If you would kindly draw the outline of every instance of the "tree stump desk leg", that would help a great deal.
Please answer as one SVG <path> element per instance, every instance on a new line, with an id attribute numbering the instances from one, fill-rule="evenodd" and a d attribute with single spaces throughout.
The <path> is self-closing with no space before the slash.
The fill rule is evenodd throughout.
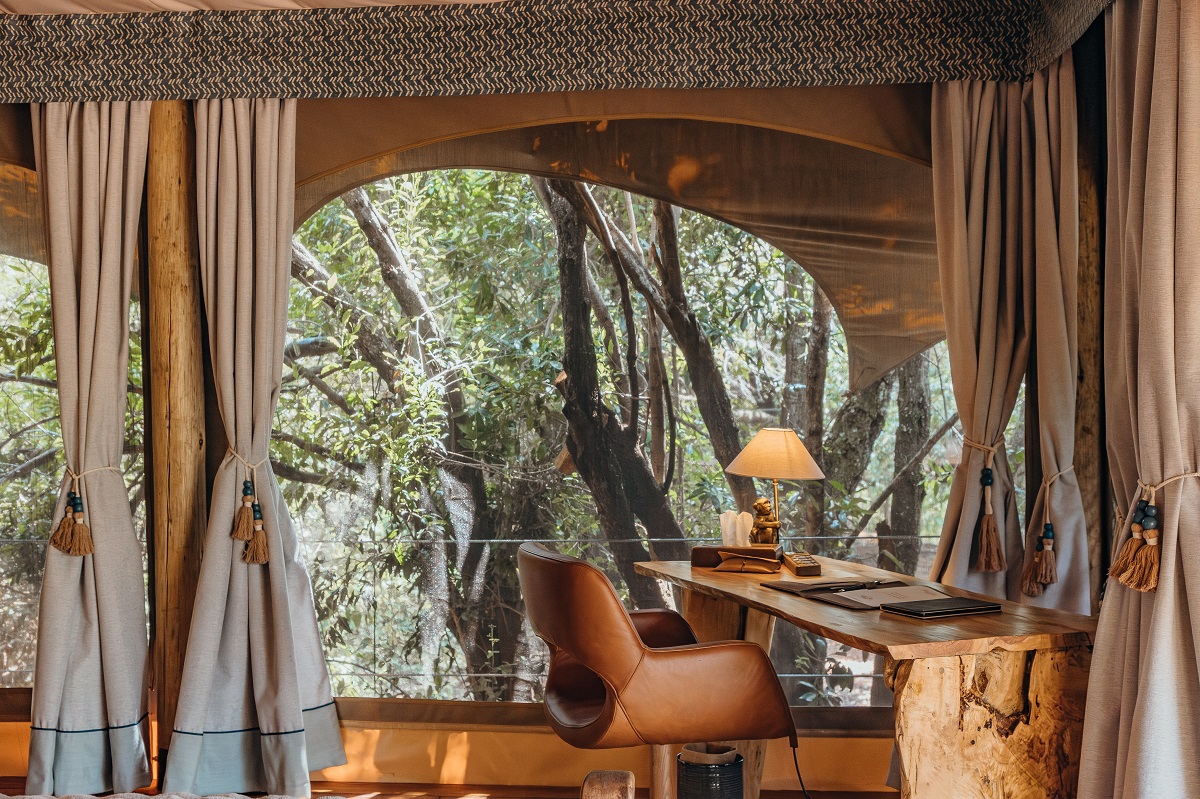
<path id="1" fill-rule="evenodd" d="M 682 593 L 681 613 L 692 628 L 700 642 L 728 640 L 744 640 L 758 643 L 769 655 L 775 619 L 771 616 L 732 602 L 685 589 Z M 652 774 L 651 799 L 675 799 L 675 757 L 682 748 L 677 746 L 654 746 L 652 750 Z M 743 799 L 758 799 L 760 790 L 766 747 L 766 741 L 753 741 L 722 742 L 736 747 L 744 759 L 743 774 Z"/>
<path id="2" fill-rule="evenodd" d="M 886 677 L 895 693 L 897 748 L 900 760 L 902 797 L 955 797 L 959 799 L 1039 799 L 1050 796 L 1071 799 L 1076 796 L 1090 653 L 1086 647 L 1018 652 L 995 651 L 985 654 L 887 662 Z"/>

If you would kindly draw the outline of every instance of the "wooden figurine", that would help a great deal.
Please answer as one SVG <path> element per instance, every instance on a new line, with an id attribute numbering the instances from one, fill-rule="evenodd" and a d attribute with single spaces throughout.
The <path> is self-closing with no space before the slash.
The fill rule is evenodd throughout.
<path id="1" fill-rule="evenodd" d="M 753 506 L 755 517 L 750 535 L 750 544 L 778 545 L 779 539 L 779 530 L 781 526 L 773 510 L 771 501 L 764 497 L 759 497 L 755 502 Z"/>

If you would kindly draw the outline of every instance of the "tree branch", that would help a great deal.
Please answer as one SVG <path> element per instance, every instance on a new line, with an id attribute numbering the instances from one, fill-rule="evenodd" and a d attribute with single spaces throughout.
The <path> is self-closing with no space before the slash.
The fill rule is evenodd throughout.
<path id="1" fill-rule="evenodd" d="M 355 333 L 353 348 L 363 360 L 372 365 L 386 385 L 394 388 L 401 368 L 401 361 L 397 353 L 401 352 L 401 345 L 384 331 L 376 318 L 358 306 L 351 295 L 340 287 L 332 284 L 332 276 L 322 263 L 299 242 L 293 241 L 291 271 L 293 277 L 308 288 L 312 296 L 320 299 L 338 318 L 345 316 L 348 328 Z"/>
<path id="2" fill-rule="evenodd" d="M 52 462 L 60 451 L 61 447 L 54 447 L 43 451 L 5 473 L 0 475 L 0 483 L 22 479 L 35 471 Z"/>
<path id="3" fill-rule="evenodd" d="M 356 491 L 359 485 L 344 478 L 331 474 L 319 474 L 305 471 L 272 458 L 270 462 L 273 472 L 277 477 L 295 482 L 320 486 L 348 493 Z"/>
<path id="4" fill-rule="evenodd" d="M 348 401 L 316 373 L 300 364 L 293 359 L 285 357 L 285 361 L 332 403 L 339 408 L 348 416 L 354 415 Z"/>
<path id="5" fill-rule="evenodd" d="M 276 429 L 272 431 L 272 438 L 289 444 L 324 459 L 332 461 L 358 474 L 364 473 L 365 467 L 362 463 L 344 459 L 329 448 L 317 443 L 283 431 Z"/>
<path id="6" fill-rule="evenodd" d="M 334 354 L 338 352 L 338 346 L 326 336 L 315 336 L 296 339 L 286 345 L 284 352 L 285 358 L 296 359 Z"/>
<path id="7" fill-rule="evenodd" d="M 942 438 L 957 425 L 960 415 L 956 412 L 933 433 L 923 446 L 903 468 L 896 472 L 891 482 L 884 490 L 872 503 L 859 521 L 853 534 L 847 537 L 849 541 L 859 536 L 871 519 L 879 510 L 895 490 L 902 480 L 903 476 L 922 462 Z"/>

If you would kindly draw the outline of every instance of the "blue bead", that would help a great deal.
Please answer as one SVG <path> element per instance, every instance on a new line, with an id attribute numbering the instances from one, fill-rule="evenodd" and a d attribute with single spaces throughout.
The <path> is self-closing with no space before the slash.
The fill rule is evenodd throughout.
<path id="1" fill-rule="evenodd" d="M 1131 518 L 1133 523 L 1141 524 L 1145 518 L 1146 514 L 1142 511 L 1136 511 Z"/>
<path id="2" fill-rule="evenodd" d="M 83 502 L 81 497 L 77 496 L 73 498 L 72 503 L 73 510 L 76 512 L 83 512 Z"/>
<path id="3" fill-rule="evenodd" d="M 1158 508 L 1155 506 L 1148 506 L 1145 510 L 1145 515 L 1150 516 L 1157 516 L 1158 512 Z"/>
<path id="4" fill-rule="evenodd" d="M 1039 537 L 1036 547 L 1036 551 L 1040 552 L 1044 551 L 1044 544 L 1041 538 Z"/>
<path id="5" fill-rule="evenodd" d="M 263 516 L 262 515 L 261 507 L 258 503 L 254 503 L 252 507 L 253 513 L 253 518 L 256 520 L 262 520 Z"/>
<path id="6" fill-rule="evenodd" d="M 981 485 L 986 487 L 994 485 L 994 479 L 990 477 L 984 477 L 980 480 Z"/>
<path id="7" fill-rule="evenodd" d="M 987 477 L 992 477 L 993 473 L 992 469 L 985 467 L 981 471 L 982 476 Z"/>
<path id="8" fill-rule="evenodd" d="M 70 491 L 67 496 L 67 503 L 73 503 L 73 502 L 77 495 L 75 491 Z"/>
<path id="9" fill-rule="evenodd" d="M 1142 523 L 1144 530 L 1153 530 L 1158 529 L 1158 521 L 1156 517 L 1148 516 Z"/>
<path id="10" fill-rule="evenodd" d="M 1148 500 L 1142 499 L 1138 501 L 1137 506 L 1136 506 L 1138 510 L 1144 510 L 1149 505 Z"/>
<path id="11" fill-rule="evenodd" d="M 1055 533 L 1051 525 L 1047 525 L 1042 537 L 1045 539 L 1053 541 L 1055 537 Z"/>

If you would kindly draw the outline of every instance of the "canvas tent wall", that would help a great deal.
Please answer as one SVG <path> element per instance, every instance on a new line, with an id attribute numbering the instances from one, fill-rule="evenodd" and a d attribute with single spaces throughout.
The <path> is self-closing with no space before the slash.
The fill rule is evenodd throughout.
<path id="1" fill-rule="evenodd" d="M 932 185 L 928 162 L 928 86 L 887 87 L 597 92 L 535 95 L 302 101 L 298 106 L 296 219 L 300 222 L 331 198 L 358 184 L 392 174 L 450 167 L 492 168 L 580 178 L 664 199 L 718 217 L 774 244 L 809 271 L 831 299 L 848 338 L 852 389 L 859 389 L 943 337 L 932 214 Z M 0 174 L 1 251 L 41 261 L 43 243 L 24 106 L 8 105 L 0 119 L 0 157 L 10 162 Z"/>
<path id="2" fill-rule="evenodd" d="M 822 84 L 911 83 L 968 78 L 1019 80 L 1060 54 L 1091 21 L 1105 2 L 888 3 L 760 2 L 493 2 L 325 8 L 302 12 L 299 5 L 246 3 L 234 6 L 261 11 L 205 13 L 204 4 L 30 2 L 0 4 L 0 43 L 11 67 L 0 85 L 0 99 L 12 102 L 131 98 L 265 97 L 356 98 L 386 97 L 451 99 L 503 93 L 507 100 L 536 92 L 541 104 L 553 93 L 652 89 L 671 93 L 729 88 L 779 91 Z M 802 247 L 866 230 L 872 264 L 915 270 L 926 234 L 919 196 L 904 196 L 898 213 L 881 200 L 929 160 L 902 145 L 902 133 L 886 146 L 858 129 L 844 136 L 811 121 L 779 123 L 775 121 L 652 110 L 650 117 L 683 119 L 670 130 L 644 124 L 646 114 L 614 112 L 555 118 L 531 117 L 485 131 L 442 130 L 401 144 L 366 142 L 356 150 L 358 161 L 331 162 L 299 177 L 298 202 L 308 189 L 313 203 L 374 176 L 437 166 L 483 166 L 585 176 L 586 156 L 598 154 L 611 182 L 664 197 L 758 229 L 785 249 L 793 239 L 799 255 L 820 260 Z M 856 161 L 859 175 L 870 174 L 873 163 L 896 167 L 875 186 L 870 213 L 853 215 L 859 227 L 814 229 L 812 209 L 787 207 L 788 216 L 739 216 L 730 195 L 687 196 L 672 186 L 670 165 L 650 163 L 633 178 L 611 162 L 628 137 L 685 145 L 694 152 L 719 151 L 721 142 L 755 140 L 779 161 L 794 167 L 779 195 L 752 198 L 775 210 L 788 191 L 823 185 L 805 182 L 825 146 L 843 167 Z M 561 169 L 535 155 L 534 138 L 552 141 L 571 168 Z M 13 174 L 27 201 L 35 187 L 27 168 L 16 166 Z M 765 161 L 723 179 L 726 186 L 763 173 Z M 36 252 L 35 218 L 26 213 L 25 252 Z M 912 264 L 893 262 L 892 249 L 911 257 Z M 928 108 L 911 116 L 927 127 Z M 903 342 L 910 340 L 894 327 L 887 333 Z M 887 350 L 867 336 L 867 349 Z M 298 140 L 297 165 L 303 164 L 303 142 Z M 881 228 L 862 227 L 863 221 L 886 222 Z M 818 191 L 805 195 L 820 210 Z M 857 299 L 858 307 L 884 307 Z M 926 333 L 937 327 L 926 317 Z"/>

